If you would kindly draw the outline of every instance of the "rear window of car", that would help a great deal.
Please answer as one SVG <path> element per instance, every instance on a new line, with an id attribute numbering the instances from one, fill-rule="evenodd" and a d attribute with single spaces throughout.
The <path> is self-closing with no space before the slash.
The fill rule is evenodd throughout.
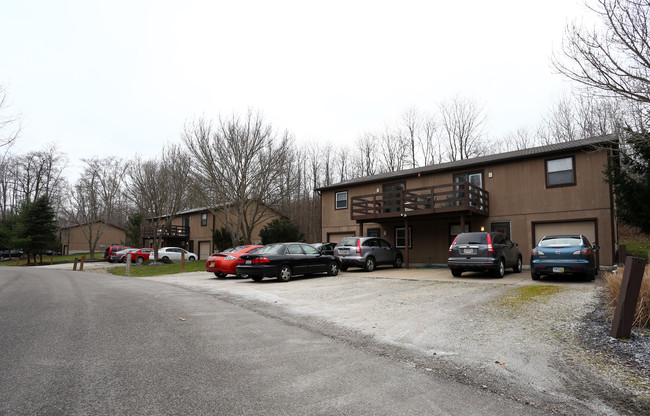
<path id="1" fill-rule="evenodd" d="M 346 247 L 354 247 L 358 244 L 357 243 L 358 238 L 351 237 L 348 237 L 341 239 L 337 246 Z"/>
<path id="2" fill-rule="evenodd" d="M 454 244 L 487 244 L 487 233 L 465 233 L 458 235 Z"/>
<path id="3" fill-rule="evenodd" d="M 578 246 L 582 245 L 582 241 L 580 237 L 569 237 L 565 236 L 563 237 L 546 237 L 541 240 L 539 244 L 540 247 L 563 247 Z"/>
<path id="4" fill-rule="evenodd" d="M 269 244 L 258 249 L 254 250 L 255 254 L 278 254 L 284 249 L 284 245 L 282 244 Z"/>

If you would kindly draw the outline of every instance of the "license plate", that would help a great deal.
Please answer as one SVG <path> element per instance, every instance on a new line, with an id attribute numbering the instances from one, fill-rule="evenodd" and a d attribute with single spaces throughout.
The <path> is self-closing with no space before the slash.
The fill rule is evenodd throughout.
<path id="1" fill-rule="evenodd" d="M 252 264 L 251 261 L 252 260 L 246 260 L 246 263 L 244 263 L 248 265 Z"/>
<path id="2" fill-rule="evenodd" d="M 215 263 L 216 262 L 210 262 L 209 265 L 210 267 L 214 267 Z"/>
<path id="3" fill-rule="evenodd" d="M 471 255 L 471 254 L 475 254 L 473 249 L 463 249 L 462 252 L 462 254 Z"/>
<path id="4" fill-rule="evenodd" d="M 339 252 L 343 254 L 347 254 L 349 251 L 350 250 L 346 248 L 344 249 L 339 249 Z"/>
<path id="5" fill-rule="evenodd" d="M 564 268 L 562 267 L 553 267 L 553 272 L 556 273 L 564 273 Z"/>

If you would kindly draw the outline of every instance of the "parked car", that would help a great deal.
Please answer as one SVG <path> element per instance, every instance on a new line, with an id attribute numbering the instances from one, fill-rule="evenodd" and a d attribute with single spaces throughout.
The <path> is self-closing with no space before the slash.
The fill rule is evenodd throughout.
<path id="1" fill-rule="evenodd" d="M 496 232 L 472 232 L 458 234 L 449 248 L 448 266 L 453 276 L 459 278 L 464 271 L 485 271 L 492 272 L 495 276 L 500 278 L 504 277 L 506 268 L 512 268 L 515 273 L 520 273 L 522 269 L 522 256 L 518 248 L 518 244 L 513 242 L 502 233 Z"/>
<path id="2" fill-rule="evenodd" d="M 335 247 L 334 254 L 341 263 L 340 269 L 344 271 L 351 267 L 358 267 L 362 268 L 366 271 L 373 271 L 377 265 L 386 264 L 390 264 L 397 268 L 402 267 L 403 261 L 403 256 L 400 250 L 394 247 L 385 240 L 377 237 L 344 237 Z"/>
<path id="3" fill-rule="evenodd" d="M 259 245 L 243 245 L 241 246 L 234 247 L 212 255 L 206 260 L 206 271 L 214 273 L 219 278 L 223 278 L 230 274 L 234 274 L 238 277 L 243 277 L 235 271 L 238 264 L 239 257 L 263 246 Z"/>
<path id="4" fill-rule="evenodd" d="M 260 281 L 265 277 L 275 277 L 280 281 L 285 282 L 290 280 L 292 276 L 313 273 L 326 273 L 331 276 L 336 276 L 339 271 L 339 265 L 337 260 L 334 256 L 322 254 L 320 251 L 308 244 L 296 242 L 282 243 L 270 244 L 260 248 L 251 253 L 241 255 L 236 268 L 237 274 L 247 275 L 255 281 Z"/>
<path id="5" fill-rule="evenodd" d="M 328 243 L 315 243 L 311 244 L 312 246 L 316 248 L 324 254 L 334 255 L 334 250 L 336 246 L 336 243 L 330 242 L 326 242 Z"/>
<path id="6" fill-rule="evenodd" d="M 596 244 L 592 246 L 588 239 L 583 235 L 551 235 L 543 237 L 532 251 L 531 258 L 531 276 L 533 280 L 539 280 L 542 275 L 581 275 L 586 281 L 594 280 L 597 273 L 597 268 L 595 256 L 595 252 L 600 249 Z"/>
<path id="7" fill-rule="evenodd" d="M 105 257 L 109 262 L 113 262 L 114 256 L 118 251 L 120 251 L 131 248 L 131 247 L 126 246 L 122 245 L 110 245 L 105 252 Z"/>
<path id="8" fill-rule="evenodd" d="M 176 247 L 165 247 L 158 250 L 158 258 L 163 261 L 180 262 L 182 253 L 186 254 L 185 255 L 185 260 L 191 262 L 197 260 L 198 256 L 194 253 L 188 251 L 182 248 Z"/>
<path id="9" fill-rule="evenodd" d="M 132 251 L 128 253 L 128 259 L 129 257 L 132 262 L 136 262 L 141 265 L 144 261 L 149 260 L 151 254 L 153 254 L 153 250 L 150 248 L 140 248 L 142 249 L 137 249 Z"/>
<path id="10" fill-rule="evenodd" d="M 125 249 L 118 251 L 115 253 L 111 254 L 111 257 L 109 258 L 109 262 L 116 262 L 123 263 L 126 261 L 126 257 L 128 254 L 138 250 L 139 249 L 131 248 L 125 248 Z"/>

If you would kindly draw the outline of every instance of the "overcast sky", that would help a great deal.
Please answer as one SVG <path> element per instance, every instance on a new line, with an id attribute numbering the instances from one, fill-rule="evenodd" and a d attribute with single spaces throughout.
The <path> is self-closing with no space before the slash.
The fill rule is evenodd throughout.
<path id="1" fill-rule="evenodd" d="M 281 130 L 291 130 L 299 144 L 315 140 L 339 145 L 352 144 L 363 132 L 380 130 L 411 108 L 433 113 L 440 102 L 459 95 L 484 105 L 488 117 L 487 134 L 496 138 L 523 126 L 535 127 L 551 104 L 572 86 L 549 65 L 552 51 L 559 48 L 566 24 L 587 14 L 581 0 L 548 0 L 541 2 L 515 0 L 415 1 L 240 1 L 146 1 L 0 0 L 0 83 L 6 87 L 11 106 L 8 111 L 23 115 L 23 133 L 13 151 L 21 153 L 55 143 L 70 157 L 71 173 L 79 168 L 81 158 L 110 155 L 157 154 L 164 144 L 178 140 L 185 121 L 201 115 L 212 119 L 251 108 L 262 111 L 266 120 Z"/>

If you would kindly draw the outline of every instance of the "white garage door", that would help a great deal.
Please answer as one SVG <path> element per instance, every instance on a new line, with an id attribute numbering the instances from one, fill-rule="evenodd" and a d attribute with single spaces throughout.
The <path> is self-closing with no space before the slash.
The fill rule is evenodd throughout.
<path id="1" fill-rule="evenodd" d="M 557 235 L 580 234 L 585 235 L 592 244 L 596 241 L 596 226 L 594 221 L 573 221 L 569 222 L 545 223 L 535 225 L 534 234 L 536 243 L 543 237 L 547 235 Z"/>
<path id="2" fill-rule="evenodd" d="M 203 241 L 199 242 L 199 251 L 198 256 L 199 254 L 199 259 L 207 259 L 210 255 L 210 242 L 208 241 Z"/>
<path id="3" fill-rule="evenodd" d="M 331 242 L 338 243 L 342 238 L 347 237 L 353 237 L 355 234 L 353 230 L 349 232 L 329 233 L 328 236 L 329 241 L 327 242 Z"/>

